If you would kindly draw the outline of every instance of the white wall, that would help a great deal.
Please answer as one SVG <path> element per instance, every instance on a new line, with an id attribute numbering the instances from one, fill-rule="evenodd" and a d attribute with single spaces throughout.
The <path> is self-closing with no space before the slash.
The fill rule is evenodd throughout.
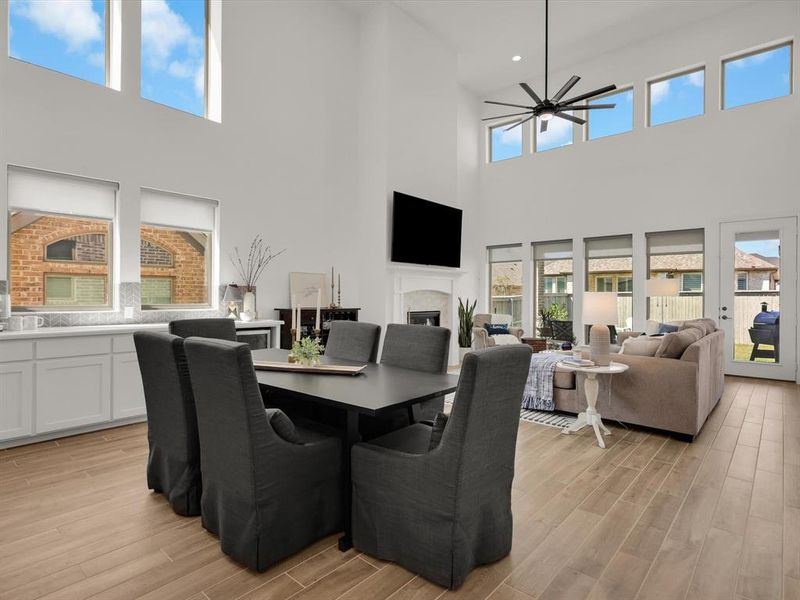
<path id="1" fill-rule="evenodd" d="M 139 188 L 145 186 L 218 199 L 221 207 L 221 282 L 236 279 L 227 254 L 237 245 L 246 247 L 257 232 L 276 248 L 288 248 L 259 281 L 258 309 L 270 317 L 274 307 L 288 303 L 288 271 L 328 272 L 333 264 L 342 272 L 344 304 L 358 305 L 358 256 L 353 244 L 344 243 L 356 209 L 358 129 L 358 22 L 355 16 L 329 2 L 223 2 L 223 113 L 220 125 L 139 98 L 139 3 L 122 1 L 122 92 L 118 92 L 4 57 L 0 58 L 0 236 L 6 239 L 6 164 L 16 164 L 119 182 L 121 261 L 120 281 L 139 281 L 138 252 Z M 7 48 L 7 3 L 0 3 L 0 47 Z M 7 262 L 4 249 L 0 261 L 0 279 L 6 279 Z"/>
<path id="2" fill-rule="evenodd" d="M 584 143 L 578 127 L 572 146 L 483 166 L 481 170 L 481 246 L 574 238 L 574 255 L 581 258 L 583 237 L 633 233 L 635 250 L 634 326 L 641 329 L 645 318 L 644 269 L 644 236 L 645 232 L 706 227 L 706 314 L 717 319 L 719 222 L 755 218 L 800 215 L 800 172 L 797 167 L 800 154 L 800 98 L 797 93 L 798 40 L 800 32 L 800 3 L 764 0 L 630 48 L 601 56 L 551 76 L 551 87 L 558 86 L 574 73 L 584 77 L 574 92 L 581 93 L 613 82 L 620 86 L 635 84 L 634 132 Z M 720 58 L 771 41 L 794 37 L 794 96 L 726 111 L 719 110 Z M 645 80 L 680 68 L 704 63 L 706 67 L 706 115 L 653 128 L 645 128 Z M 487 98 L 512 102 L 525 98 L 517 86 L 489 94 Z M 484 303 L 488 287 L 484 273 L 481 284 Z M 530 82 L 535 89 L 543 89 L 542 80 Z M 502 114 L 486 107 L 484 115 Z M 486 139 L 481 135 L 484 153 Z"/>

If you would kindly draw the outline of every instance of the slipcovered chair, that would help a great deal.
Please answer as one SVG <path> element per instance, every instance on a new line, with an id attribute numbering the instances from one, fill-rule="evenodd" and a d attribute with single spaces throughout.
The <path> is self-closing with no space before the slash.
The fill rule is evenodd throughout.
<path id="1" fill-rule="evenodd" d="M 200 319 L 188 319 L 171 321 L 169 324 L 169 333 L 185 338 L 194 336 L 199 337 L 236 341 L 236 331 L 234 319 L 222 318 L 204 318 Z"/>
<path id="2" fill-rule="evenodd" d="M 185 347 L 197 410 L 203 479 L 202 524 L 206 529 L 220 537 L 222 551 L 246 567 L 260 571 L 321 538 L 342 529 L 341 458 L 341 441 L 294 425 L 284 413 L 277 409 L 264 409 L 249 348 L 246 344 L 199 338 L 188 338 Z"/>
<path id="3" fill-rule="evenodd" d="M 176 514 L 186 516 L 200 515 L 200 501 L 202 489 L 200 463 L 200 452 L 195 407 L 184 349 L 184 338 L 165 333 L 147 332 L 138 331 L 133 334 L 144 390 L 147 415 L 149 452 L 147 471 L 147 482 L 149 488 L 166 496 Z"/>
<path id="4" fill-rule="evenodd" d="M 381 329 L 379 325 L 363 322 L 335 320 L 330 323 L 329 334 L 325 346 L 325 355 L 334 358 L 358 362 L 376 362 L 378 351 Z"/>
<path id="5" fill-rule="evenodd" d="M 451 416 L 437 415 L 434 427 L 418 423 L 365 443 L 356 444 L 352 450 L 353 510 L 353 542 L 356 549 L 379 559 L 392 561 L 437 584 L 453 589 L 459 587 L 474 566 L 498 561 L 510 552 L 512 541 L 511 489 L 514 473 L 515 450 L 521 400 L 529 369 L 531 350 L 526 344 L 476 351 L 465 356 Z"/>
<path id="6" fill-rule="evenodd" d="M 473 321 L 473 349 L 477 350 L 492 347 L 499 345 L 519 344 L 523 335 L 523 328 L 512 326 L 513 318 L 511 315 L 494 314 L 475 314 Z M 508 334 L 500 334 L 490 335 L 485 326 L 486 324 L 497 325 L 506 325 L 508 328 Z"/>
<path id="7" fill-rule="evenodd" d="M 433 373 L 446 373 L 450 348 L 450 330 L 446 328 L 422 325 L 388 324 L 382 348 L 380 364 Z M 362 436 L 366 439 L 387 433 L 410 424 L 416 420 L 432 420 L 439 411 L 444 409 L 444 395 L 424 401 L 413 409 L 399 409 L 387 415 L 376 417 L 361 416 L 360 425 Z"/>

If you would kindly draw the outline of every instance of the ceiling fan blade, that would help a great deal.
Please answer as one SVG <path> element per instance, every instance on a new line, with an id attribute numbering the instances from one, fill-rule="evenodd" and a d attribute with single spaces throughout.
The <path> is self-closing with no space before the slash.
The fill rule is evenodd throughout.
<path id="1" fill-rule="evenodd" d="M 561 105 L 566 106 L 609 92 L 617 89 L 615 85 L 612 84 L 581 95 L 577 96 L 565 101 L 560 103 Z"/>
<path id="2" fill-rule="evenodd" d="M 540 125 L 540 133 L 543 133 L 547 131 L 549 121 L 547 120 L 541 120 Z"/>
<path id="3" fill-rule="evenodd" d="M 560 118 L 573 122 L 577 124 L 582 125 L 586 123 L 585 120 L 562 112 L 558 112 L 553 116 Z"/>
<path id="4" fill-rule="evenodd" d="M 612 109 L 615 108 L 616 104 L 597 104 L 595 105 L 563 106 L 559 105 L 559 110 L 568 110 L 572 111 L 577 110 L 608 109 Z"/>
<path id="5" fill-rule="evenodd" d="M 553 97 L 551 101 L 556 102 L 559 100 L 580 80 L 580 76 L 573 75 Z"/>
<path id="6" fill-rule="evenodd" d="M 522 105 L 506 103 L 502 102 L 494 101 L 489 101 L 487 100 L 483 102 L 485 103 L 504 106 L 505 106 L 528 109 L 529 110 L 533 110 L 534 108 L 535 107 Z"/>
<path id="7" fill-rule="evenodd" d="M 488 121 L 495 120 L 508 117 L 523 115 L 529 114 L 532 112 L 531 111 L 527 111 L 523 112 L 515 113 L 497 116 L 481 119 L 483 121 Z"/>
<path id="8" fill-rule="evenodd" d="M 538 104 L 542 104 L 542 101 L 532 88 L 528 84 L 523 82 L 519 84 L 528 95 Z"/>
<path id="9" fill-rule="evenodd" d="M 535 115 L 532 114 L 531 116 L 524 119 L 513 124 L 504 130 L 504 131 L 508 131 L 516 127 L 521 125 L 526 122 L 534 118 Z"/>

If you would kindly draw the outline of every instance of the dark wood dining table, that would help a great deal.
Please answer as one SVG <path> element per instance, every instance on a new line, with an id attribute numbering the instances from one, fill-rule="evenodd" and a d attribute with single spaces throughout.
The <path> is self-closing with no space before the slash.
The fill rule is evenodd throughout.
<path id="1" fill-rule="evenodd" d="M 430 373 L 368 362 L 363 371 L 356 375 L 327 374 L 268 370 L 256 369 L 257 379 L 263 389 L 278 393 L 281 398 L 330 406 L 344 412 L 344 424 L 342 435 L 344 535 L 339 541 L 339 548 L 343 551 L 352 547 L 352 491 L 350 458 L 352 446 L 359 441 L 359 415 L 381 416 L 400 409 L 407 409 L 411 421 L 415 420 L 414 410 L 421 402 L 456 391 L 458 376 L 439 373 Z M 252 351 L 253 361 L 287 361 L 288 350 L 265 349 Z M 321 356 L 321 363 L 337 365 L 358 365 L 362 364 Z"/>

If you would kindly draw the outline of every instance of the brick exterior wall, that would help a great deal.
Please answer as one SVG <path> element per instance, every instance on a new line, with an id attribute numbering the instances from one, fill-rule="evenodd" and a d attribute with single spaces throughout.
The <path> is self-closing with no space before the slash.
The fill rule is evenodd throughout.
<path id="1" fill-rule="evenodd" d="M 101 276 L 106 277 L 105 294 L 108 298 L 108 266 L 106 260 L 106 242 L 110 240 L 110 224 L 92 220 L 43 216 L 11 233 L 10 245 L 11 254 L 10 273 L 12 306 L 43 306 L 45 299 L 45 278 L 47 274 Z M 172 279 L 173 304 L 206 304 L 208 300 L 205 249 L 188 234 L 157 228 L 142 226 L 141 233 L 143 265 L 141 271 L 142 277 L 167 277 Z M 46 246 L 65 238 L 75 238 L 75 258 L 99 259 L 105 262 L 45 261 Z"/>

